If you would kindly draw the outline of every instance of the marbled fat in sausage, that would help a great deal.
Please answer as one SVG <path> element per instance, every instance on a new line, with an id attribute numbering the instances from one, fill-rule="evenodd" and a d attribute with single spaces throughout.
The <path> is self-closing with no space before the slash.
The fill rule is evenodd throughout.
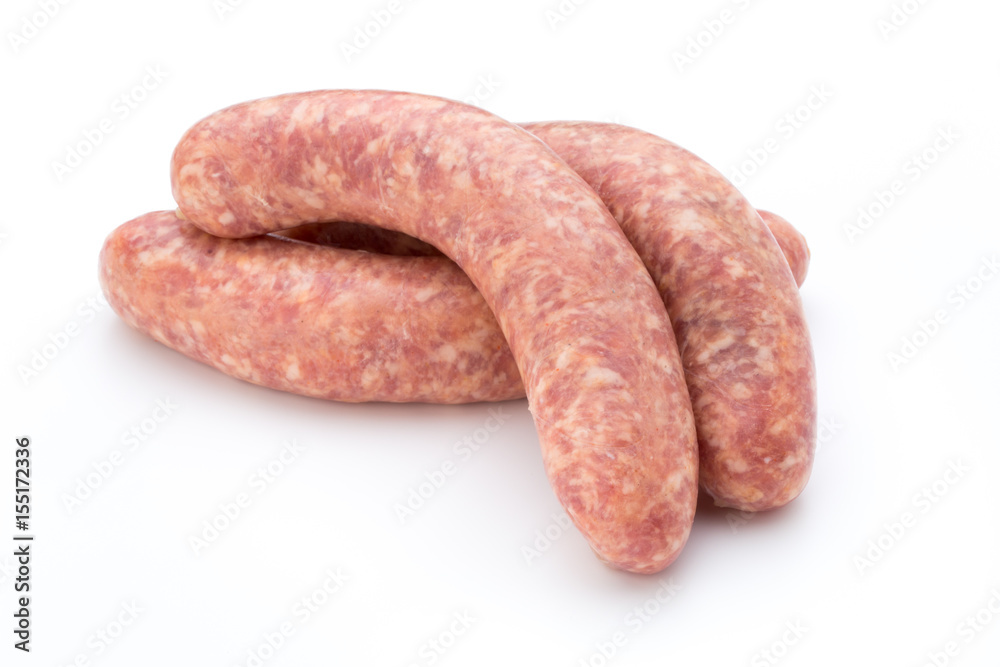
<path id="1" fill-rule="evenodd" d="M 430 358 L 416 367 L 429 369 L 424 382 L 415 382 L 413 377 L 385 378 L 385 372 L 370 372 L 368 387 L 337 373 L 322 373 L 322 383 L 308 376 L 291 380 L 274 372 L 272 360 L 265 356 L 208 355 L 204 360 L 233 375 L 265 385 L 314 396 L 342 400 L 423 400 L 439 402 L 455 402 L 477 400 L 498 400 L 520 396 L 521 390 L 510 371 L 510 360 L 502 340 L 497 354 L 495 325 L 491 317 L 476 312 L 464 319 L 481 323 L 489 330 L 482 340 L 491 342 L 485 347 L 477 347 L 477 342 L 445 337 L 463 346 L 464 354 L 454 357 L 455 368 L 443 369 L 441 358 Z M 436 249 L 404 234 L 353 223 L 304 225 L 284 233 L 315 242 L 353 248 L 366 248 L 384 253 L 414 255 L 437 254 Z M 780 217 L 765 211 L 759 211 L 783 250 L 797 282 L 801 284 L 808 266 L 809 254 L 804 238 L 789 224 Z M 448 322 L 451 315 L 466 312 L 446 299 L 432 301 L 432 305 L 445 305 L 433 320 L 450 327 L 449 333 L 460 335 L 464 331 Z M 407 358 L 414 359 L 423 349 L 436 350 L 437 344 L 426 347 L 412 345 Z M 470 287 L 459 277 L 451 277 L 449 285 L 460 285 L 459 292 Z M 363 356 L 374 369 L 380 368 L 379 356 Z M 438 377 L 461 378 L 450 385 L 432 382 Z M 480 348 L 486 363 L 469 362 Z M 251 293 L 266 293 L 261 282 L 256 281 Z M 301 354 L 308 360 L 316 355 L 308 348 L 300 348 Z M 150 282 L 147 289 L 171 284 L 158 280 Z M 472 369 L 503 369 L 493 373 L 473 373 Z M 588 133 L 594 135 L 611 128 L 602 125 Z M 226 292 L 208 294 L 208 298 L 222 298 Z M 248 322 L 244 312 L 235 322 L 239 324 Z M 386 340 L 388 328 L 382 327 L 380 340 Z M 341 345 L 339 355 L 349 354 L 351 350 Z M 240 254 L 236 248 L 230 247 L 228 257 Z M 168 255 L 160 260 L 182 262 L 182 256 L 173 260 Z M 354 326 L 349 318 L 342 318 L 343 326 Z M 336 266 L 344 268 L 347 264 L 342 257 Z M 419 306 L 424 313 L 429 306 L 426 302 Z M 311 333 L 303 328 L 301 340 Z M 469 300 L 479 307 L 486 307 L 474 299 Z M 161 323 L 156 330 L 165 331 Z M 432 367 L 442 372 L 431 372 Z"/>
<path id="2" fill-rule="evenodd" d="M 169 211 L 145 214 L 116 228 L 105 241 L 100 257 L 99 279 L 110 305 L 131 327 L 169 347 L 236 378 L 262 386 L 317 398 L 349 402 L 365 401 L 459 403 L 520 399 L 526 396 L 513 358 L 493 314 L 465 274 L 433 247 L 404 234 L 357 223 L 318 223 L 252 239 L 223 239 L 203 232 Z M 790 224 L 779 234 L 801 237 Z M 274 237 L 280 235 L 304 241 L 297 243 Z"/>
<path id="3" fill-rule="evenodd" d="M 816 383 L 810 339 L 796 283 L 776 241 L 755 210 L 728 180 L 698 157 L 671 142 L 630 127 L 588 123 L 527 123 L 525 127 L 548 144 L 598 192 L 643 260 L 658 287 L 668 311 L 678 341 L 698 430 L 701 484 L 718 505 L 752 511 L 785 505 L 800 493 L 810 476 L 816 437 Z"/>
<path id="4" fill-rule="evenodd" d="M 131 327 L 184 354 L 242 380 L 268 387 L 328 400 L 456 403 L 505 400 L 524 396 L 519 373 L 498 325 L 482 297 L 459 268 L 444 257 L 397 257 L 314 245 L 271 236 L 222 240 L 178 219 L 173 211 L 150 212 L 120 226 L 109 235 L 100 254 L 99 278 L 108 303 Z"/>
<path id="5" fill-rule="evenodd" d="M 660 571 L 677 557 L 689 534 L 697 496 L 697 450 L 691 407 L 675 342 L 663 304 L 643 264 L 595 192 L 544 144 L 522 129 L 480 109 L 452 101 L 413 94 L 372 91 L 317 91 L 259 100 L 230 107 L 200 121 L 185 134 L 174 153 L 171 172 L 174 196 L 184 217 L 207 232 L 226 237 L 244 237 L 327 220 L 350 220 L 402 231 L 438 247 L 467 273 L 494 313 L 516 360 L 538 431 L 547 473 L 560 502 L 601 559 L 614 567 L 645 573 Z"/>

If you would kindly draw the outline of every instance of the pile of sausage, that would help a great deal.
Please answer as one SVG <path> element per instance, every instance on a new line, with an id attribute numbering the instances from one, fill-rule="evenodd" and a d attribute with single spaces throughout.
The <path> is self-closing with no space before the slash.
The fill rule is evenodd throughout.
<path id="1" fill-rule="evenodd" d="M 803 237 L 780 217 L 756 210 L 716 169 L 669 141 L 619 124 L 545 121 L 519 126 L 460 102 L 410 93 L 336 90 L 285 95 L 238 104 L 210 115 L 187 131 L 173 153 L 170 178 L 178 210 L 148 213 L 115 229 L 100 252 L 100 281 L 110 305 L 130 326 L 177 351 L 238 378 L 268 387 L 331 400 L 458 403 L 526 397 L 537 428 L 547 474 L 558 499 L 602 562 L 641 574 L 661 571 L 677 557 L 689 536 L 700 486 L 719 505 L 753 512 L 782 506 L 801 493 L 811 470 L 816 432 L 815 372 L 809 336 L 798 291 L 810 257 Z"/>

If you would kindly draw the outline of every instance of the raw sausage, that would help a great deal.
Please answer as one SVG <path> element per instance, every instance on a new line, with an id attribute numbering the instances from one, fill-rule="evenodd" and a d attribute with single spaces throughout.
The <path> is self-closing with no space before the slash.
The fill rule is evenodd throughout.
<path id="1" fill-rule="evenodd" d="M 539 433 L 546 468 L 558 498 L 600 558 L 615 567 L 638 572 L 657 572 L 674 560 L 688 537 L 696 498 L 697 462 L 693 422 L 676 348 L 663 305 L 640 260 L 594 192 L 543 144 L 522 130 L 486 112 L 451 101 L 409 94 L 362 91 L 323 91 L 254 101 L 223 110 L 196 124 L 179 142 L 172 164 L 172 187 L 182 215 L 204 230 L 225 237 L 243 237 L 333 218 L 369 223 L 406 232 L 438 247 L 468 274 L 494 312 L 516 360 Z"/>
<path id="2" fill-rule="evenodd" d="M 681 354 L 698 430 L 701 484 L 717 505 L 751 511 L 769 509 L 786 504 L 802 491 L 811 472 L 816 438 L 815 372 L 810 339 L 796 283 L 776 241 L 752 206 L 726 178 L 698 157 L 671 142 L 631 127 L 581 123 L 532 123 L 524 126 L 554 149 L 602 198 L 639 254 L 658 287 L 669 314 Z"/>
<path id="3" fill-rule="evenodd" d="M 693 418 L 676 345 L 663 304 L 643 264 L 594 191 L 543 143 L 522 129 L 480 109 L 444 99 L 411 94 L 374 91 L 319 91 L 277 97 L 236 105 L 201 120 L 183 136 L 174 153 L 171 172 L 174 196 L 184 217 L 207 232 L 226 237 L 244 237 L 326 220 L 351 220 L 402 231 L 438 247 L 467 273 L 495 315 L 517 363 L 539 434 L 545 466 L 556 495 L 601 560 L 615 567 L 645 573 L 660 571 L 677 557 L 689 534 L 697 496 L 697 454 Z"/>
<path id="4" fill-rule="evenodd" d="M 524 397 L 520 376 L 500 329 L 478 291 L 456 265 L 443 257 L 397 257 L 337 249 L 268 236 L 245 239 L 220 239 L 179 220 L 172 210 L 145 214 L 112 231 L 101 249 L 99 276 L 108 303 L 131 327 L 184 354 L 242 380 L 277 389 L 328 400 L 456 403 L 503 400 Z"/>

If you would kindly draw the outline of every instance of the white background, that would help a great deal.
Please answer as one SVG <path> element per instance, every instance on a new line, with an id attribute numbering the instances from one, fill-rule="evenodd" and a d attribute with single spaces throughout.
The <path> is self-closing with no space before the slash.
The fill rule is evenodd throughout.
<path id="1" fill-rule="evenodd" d="M 890 0 L 827 3 L 774 0 L 693 3 L 593 0 L 562 5 L 566 20 L 552 21 L 560 2 L 404 0 L 389 24 L 348 62 L 341 49 L 389 0 L 348 3 L 248 0 L 221 14 L 211 0 L 66 2 L 48 19 L 34 0 L 8 0 L 2 12 L 3 155 L 0 275 L 3 496 L 0 558 L 2 665 L 203 665 L 281 665 L 667 665 L 768 665 L 924 664 L 997 665 L 1000 657 L 1000 460 L 996 422 L 1000 393 L 1000 280 L 983 261 L 1000 256 L 996 192 L 1000 176 L 998 4 L 984 0 L 903 3 L 912 14 L 888 35 L 878 25 L 894 12 Z M 702 506 L 682 557 L 660 576 L 629 575 L 599 565 L 576 530 L 553 527 L 560 510 L 545 477 L 526 402 L 502 403 L 505 424 L 467 461 L 453 447 L 485 426 L 491 406 L 345 405 L 287 395 L 236 381 L 142 337 L 98 303 L 97 255 L 112 228 L 146 211 L 172 208 L 167 169 L 172 148 L 186 128 L 205 115 L 241 100 L 315 88 L 388 88 L 467 99 L 484 79 L 478 104 L 513 121 L 560 119 L 618 120 L 673 139 L 731 175 L 754 153 L 763 164 L 740 186 L 754 204 L 788 217 L 807 237 L 814 255 L 802 293 L 818 363 L 821 445 L 810 484 L 800 498 L 782 511 L 747 517 Z M 13 439 L 32 439 L 32 653 L 13 650 Z M 402 525 L 393 507 L 450 459 L 459 469 Z M 242 492 L 253 502 L 197 556 L 189 541 Z M 260 493 L 250 478 L 293 441 L 304 450 Z M 106 118 L 113 129 L 67 174 L 53 169 Z M 306 619 L 294 606 L 339 571 L 348 580 Z M 122 461 L 80 504 L 65 503 L 117 449 Z M 879 212 L 861 235 L 848 235 L 861 207 Z M 123 433 L 144 424 L 150 433 L 134 450 L 122 443 Z M 265 640 L 288 621 L 293 632 L 274 653 Z M 677 65 L 691 38 L 706 44 L 690 63 Z M 461 636 L 448 635 L 457 613 L 475 620 Z M 900 193 L 880 212 L 877 198 L 898 179 Z M 177 405 L 164 421 L 151 421 L 159 399 Z M 905 339 L 920 344 L 903 363 L 892 364 Z M 668 603 L 655 600 L 662 581 L 675 587 Z M 924 150 L 933 163 L 913 169 Z M 799 111 L 794 132 L 784 118 Z M 124 118 L 122 94 L 134 101 Z M 428 641 L 450 645 L 436 654 Z"/>

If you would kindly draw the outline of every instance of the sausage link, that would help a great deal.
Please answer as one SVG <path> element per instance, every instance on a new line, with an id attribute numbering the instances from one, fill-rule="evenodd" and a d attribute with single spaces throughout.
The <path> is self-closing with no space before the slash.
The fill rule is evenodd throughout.
<path id="1" fill-rule="evenodd" d="M 237 378 L 271 388 L 328 400 L 456 403 L 505 400 L 524 396 L 519 373 L 501 331 L 478 291 L 456 265 L 443 257 L 396 257 L 324 247 L 271 236 L 222 240 L 178 219 L 172 210 L 146 214 L 120 226 L 109 235 L 101 250 L 99 277 L 108 303 L 130 326 L 175 350 Z"/>
<path id="2" fill-rule="evenodd" d="M 326 220 L 352 220 L 405 232 L 439 248 L 465 271 L 496 316 L 518 366 L 538 431 L 545 466 L 556 495 L 601 560 L 617 568 L 644 573 L 660 571 L 675 559 L 689 536 L 697 495 L 697 448 L 691 407 L 676 346 L 664 306 L 639 257 L 593 190 L 543 143 L 524 130 L 480 109 L 440 98 L 378 91 L 320 91 L 276 97 L 237 105 L 203 119 L 185 134 L 174 153 L 171 173 L 174 196 L 184 217 L 207 232 L 226 237 L 244 237 Z"/>
<path id="3" fill-rule="evenodd" d="M 757 209 L 759 214 L 771 232 L 782 251 L 794 277 L 797 286 L 801 287 L 807 274 L 811 255 L 806 239 L 794 226 L 782 217 L 768 211 Z"/>
<path id="4" fill-rule="evenodd" d="M 680 350 L 698 430 L 701 485 L 718 505 L 753 511 L 782 506 L 800 494 L 811 474 L 816 434 L 815 370 L 809 335 L 796 283 L 778 245 L 758 214 L 732 184 L 703 160 L 669 141 L 629 127 L 589 123 L 542 123 L 525 124 L 526 128 L 547 143 L 598 192 L 641 257 L 659 289 L 670 316 Z"/>

